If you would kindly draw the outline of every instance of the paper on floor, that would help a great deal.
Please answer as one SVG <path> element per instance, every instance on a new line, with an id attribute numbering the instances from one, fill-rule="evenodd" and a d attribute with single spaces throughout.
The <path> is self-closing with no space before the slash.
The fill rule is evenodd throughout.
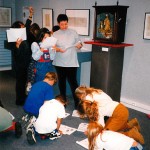
<path id="1" fill-rule="evenodd" d="M 71 134 L 77 130 L 77 129 L 71 127 L 61 124 L 60 129 L 63 133 L 64 134 L 70 135 Z"/>
<path id="2" fill-rule="evenodd" d="M 89 145 L 87 137 L 86 139 L 80 141 L 76 141 L 76 143 L 85 148 L 88 149 L 88 145 Z"/>

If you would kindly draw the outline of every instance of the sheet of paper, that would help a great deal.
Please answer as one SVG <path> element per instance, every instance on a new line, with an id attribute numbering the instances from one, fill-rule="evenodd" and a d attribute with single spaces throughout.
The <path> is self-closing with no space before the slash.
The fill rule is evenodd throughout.
<path id="1" fill-rule="evenodd" d="M 85 148 L 88 149 L 88 145 L 89 145 L 87 137 L 86 139 L 80 141 L 76 141 L 76 143 Z"/>
<path id="2" fill-rule="evenodd" d="M 66 50 L 73 47 L 77 47 L 75 46 L 77 45 L 82 42 L 80 41 L 79 41 L 73 45 L 69 46 L 66 46 L 65 49 Z"/>
<path id="3" fill-rule="evenodd" d="M 26 32 L 26 28 L 9 28 L 11 29 L 7 30 L 6 29 L 8 42 L 16 42 L 18 38 L 22 39 L 23 41 L 27 39 Z"/>
<path id="4" fill-rule="evenodd" d="M 61 124 L 60 129 L 63 133 L 64 134 L 70 135 L 71 134 L 77 130 L 77 129 L 71 127 Z"/>
<path id="5" fill-rule="evenodd" d="M 64 118 L 68 117 L 70 114 L 69 113 L 65 113 L 65 117 Z"/>
<path id="6" fill-rule="evenodd" d="M 77 110 L 74 110 L 72 114 L 73 117 L 80 117 L 80 116 Z"/>
<path id="7" fill-rule="evenodd" d="M 77 131 L 84 132 L 87 130 L 88 123 L 80 123 L 78 127 Z"/>
<path id="8" fill-rule="evenodd" d="M 41 43 L 40 47 L 42 48 L 46 48 L 46 49 L 50 48 L 55 45 L 56 45 L 57 39 L 53 37 L 48 37 Z"/>

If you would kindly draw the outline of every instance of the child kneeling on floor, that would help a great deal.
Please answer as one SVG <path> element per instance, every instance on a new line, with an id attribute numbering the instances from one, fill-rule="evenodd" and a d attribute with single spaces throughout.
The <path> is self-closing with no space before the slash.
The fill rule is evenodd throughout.
<path id="1" fill-rule="evenodd" d="M 108 130 L 104 130 L 102 125 L 101 125 L 97 122 L 90 122 L 87 128 L 87 132 L 86 133 L 88 138 L 89 144 L 89 150 L 104 150 L 102 149 L 109 150 L 142 150 L 143 148 L 139 143 L 134 140 L 134 139 L 120 133 Z"/>
<path id="2" fill-rule="evenodd" d="M 56 98 L 49 101 L 45 101 L 43 105 L 41 107 L 39 111 L 39 115 L 37 119 L 34 124 L 34 129 L 33 128 L 33 127 L 28 129 L 27 132 L 27 139 L 29 144 L 33 144 L 36 143 L 35 135 L 34 130 L 35 129 L 36 132 L 40 135 L 41 139 L 45 139 L 48 138 L 52 140 L 56 139 L 60 137 L 61 137 L 62 133 L 59 129 L 62 122 L 62 118 L 66 117 L 65 116 L 65 110 L 64 105 L 66 105 L 66 102 L 61 95 L 59 95 L 55 97 Z"/>

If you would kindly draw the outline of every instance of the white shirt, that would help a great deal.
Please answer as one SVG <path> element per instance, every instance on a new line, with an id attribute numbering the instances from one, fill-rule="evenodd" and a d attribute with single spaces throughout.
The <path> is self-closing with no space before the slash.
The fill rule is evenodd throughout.
<path id="1" fill-rule="evenodd" d="M 87 95 L 86 98 L 86 100 L 94 101 L 98 102 L 99 112 L 100 116 L 99 114 L 99 122 L 103 127 L 105 126 L 104 117 L 105 116 L 111 117 L 115 109 L 118 105 L 119 103 L 115 101 L 112 100 L 110 96 L 109 96 L 105 93 L 104 92 L 98 93 L 94 92 L 96 93 L 91 94 L 94 96 L 92 97 L 91 95 Z"/>
<path id="2" fill-rule="evenodd" d="M 79 65 L 77 57 L 77 48 L 75 46 L 80 40 L 78 35 L 77 32 L 71 29 L 68 29 L 64 30 L 59 30 L 53 33 L 53 35 L 57 40 L 56 46 L 64 50 L 67 50 L 63 53 L 59 52 L 56 53 L 55 58 L 53 61 L 53 65 L 63 67 L 79 67 Z"/>
<path id="3" fill-rule="evenodd" d="M 135 140 L 131 138 L 120 133 L 112 131 L 103 131 L 103 133 L 98 135 L 98 137 L 96 139 L 96 144 L 94 150 L 101 150 L 105 149 L 106 150 L 130 150 L 130 148 L 131 148 L 134 141 Z"/>
<path id="4" fill-rule="evenodd" d="M 64 118 L 65 116 L 65 109 L 63 105 L 64 104 L 62 104 L 57 100 L 53 99 L 49 101 L 46 101 L 41 107 L 39 111 L 39 115 L 34 125 L 35 129 L 38 133 L 43 134 L 49 133 L 56 129 L 57 127 L 57 122 L 56 124 L 57 118 Z"/>

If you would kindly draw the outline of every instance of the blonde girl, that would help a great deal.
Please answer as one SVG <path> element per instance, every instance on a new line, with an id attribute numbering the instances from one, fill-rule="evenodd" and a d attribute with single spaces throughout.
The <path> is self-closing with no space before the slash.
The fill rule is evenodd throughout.
<path id="1" fill-rule="evenodd" d="M 90 122 L 87 128 L 87 135 L 89 143 L 89 150 L 104 150 L 102 149 L 109 150 L 132 150 L 136 149 L 137 150 L 142 149 L 142 146 L 138 143 L 132 138 L 126 136 L 117 132 L 105 130 L 103 129 L 102 125 L 101 125 L 97 122 Z"/>
<path id="2" fill-rule="evenodd" d="M 137 129 L 140 129 L 138 122 L 136 118 L 131 120 L 132 121 L 128 122 L 129 112 L 127 108 L 122 104 L 118 102 L 114 101 L 105 93 L 101 90 L 96 89 L 88 87 L 83 86 L 79 86 L 75 91 L 76 96 L 80 99 L 80 102 L 78 106 L 78 110 L 79 114 L 83 116 L 86 115 L 89 119 L 91 121 L 96 121 L 100 123 L 105 129 L 105 130 L 118 131 L 122 131 L 125 129 L 132 129 L 127 132 L 123 133 L 131 137 L 135 137 L 136 140 L 140 141 L 140 143 L 144 144 L 144 140 L 142 135 L 139 133 Z M 104 118 L 106 116 L 110 118 L 105 122 Z"/>

